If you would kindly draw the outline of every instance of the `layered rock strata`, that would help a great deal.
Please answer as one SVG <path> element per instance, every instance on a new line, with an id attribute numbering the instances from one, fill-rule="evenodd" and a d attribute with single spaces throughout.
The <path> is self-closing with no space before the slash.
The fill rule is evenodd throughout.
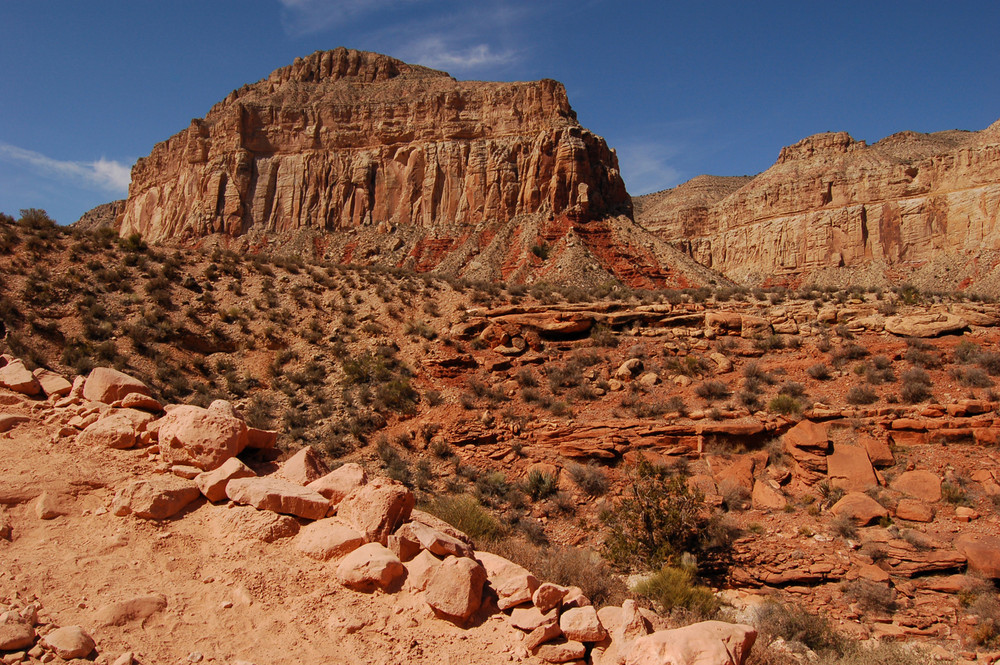
<path id="1" fill-rule="evenodd" d="M 672 190 L 639 198 L 636 220 L 701 263 L 740 281 L 757 281 L 769 278 L 796 278 L 824 268 L 859 267 L 874 263 L 888 267 L 909 266 L 953 256 L 967 262 L 988 251 L 1000 249 L 998 214 L 1000 207 L 1000 121 L 979 132 L 949 131 L 930 134 L 900 132 L 869 146 L 843 132 L 814 135 L 782 150 L 775 166 L 749 180 L 701 177 Z"/>
<path id="2" fill-rule="evenodd" d="M 276 236 L 310 230 L 312 248 L 337 261 L 399 265 L 420 270 L 463 272 L 471 265 L 476 276 L 507 277 L 529 266 L 541 272 L 559 262 L 548 260 L 550 251 L 568 255 L 570 264 L 590 260 L 612 275 L 634 271 L 655 283 L 667 277 L 646 236 L 630 221 L 631 203 L 618 170 L 617 157 L 603 139 L 579 125 L 562 85 L 552 80 L 510 83 L 459 82 L 445 73 L 404 63 L 383 55 L 340 48 L 299 59 L 258 82 L 235 91 L 184 130 L 157 146 L 133 167 L 129 196 L 118 225 L 123 236 L 137 232 L 149 241 L 189 241 L 217 233 L 257 247 Z M 630 232 L 644 236 L 641 241 L 626 237 Z"/>

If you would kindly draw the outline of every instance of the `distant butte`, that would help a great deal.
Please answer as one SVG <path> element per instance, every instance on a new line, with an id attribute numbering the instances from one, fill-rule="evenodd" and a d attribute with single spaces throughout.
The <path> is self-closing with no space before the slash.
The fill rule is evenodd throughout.
<path id="1" fill-rule="evenodd" d="M 372 53 L 340 48 L 303 57 L 256 83 L 242 87 L 134 165 L 128 201 L 118 219 L 121 234 L 139 233 L 150 242 L 198 242 L 207 236 L 240 250 L 285 243 L 334 261 L 440 271 L 486 279 L 600 282 L 614 277 L 635 286 L 683 286 L 706 281 L 706 270 L 673 267 L 692 263 L 633 223 L 630 198 L 620 175 L 616 156 L 603 139 L 579 125 L 561 84 L 551 80 L 512 83 L 460 82 L 444 73 Z"/>

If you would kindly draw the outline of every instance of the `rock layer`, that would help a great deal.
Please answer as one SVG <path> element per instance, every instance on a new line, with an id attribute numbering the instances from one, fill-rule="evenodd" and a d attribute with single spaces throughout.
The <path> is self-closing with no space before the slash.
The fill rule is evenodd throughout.
<path id="1" fill-rule="evenodd" d="M 245 247 L 259 247 L 280 234 L 318 232 L 310 248 L 341 262 L 386 264 L 504 277 L 544 266 L 547 247 L 565 240 L 560 250 L 578 247 L 607 272 L 634 282 L 663 282 L 667 276 L 648 238 L 631 220 L 631 202 L 619 173 L 617 157 L 603 139 L 579 125 L 561 84 L 551 80 L 512 83 L 460 82 L 446 74 L 377 54 L 340 48 L 303 57 L 254 84 L 244 86 L 137 162 L 119 228 L 123 236 L 136 232 L 153 242 L 194 240 L 212 234 L 243 239 Z M 640 243 L 628 234 L 642 235 Z"/>
<path id="2" fill-rule="evenodd" d="M 859 268 L 874 262 L 889 267 L 913 264 L 953 256 L 970 261 L 984 251 L 1000 249 L 998 214 L 1000 207 L 1000 121 L 979 132 L 950 131 L 927 134 L 900 132 L 869 146 L 843 132 L 814 135 L 782 150 L 775 166 L 751 179 L 699 177 L 674 189 L 637 199 L 637 221 L 705 265 L 741 282 L 778 278 L 794 279 L 817 270 L 840 267 Z"/>

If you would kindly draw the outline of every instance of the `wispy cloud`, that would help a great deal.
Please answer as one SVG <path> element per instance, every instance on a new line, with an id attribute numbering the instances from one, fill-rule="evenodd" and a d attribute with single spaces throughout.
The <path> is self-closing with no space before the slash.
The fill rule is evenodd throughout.
<path id="1" fill-rule="evenodd" d="M 287 34 L 296 37 L 313 34 L 342 25 L 361 16 L 398 5 L 409 4 L 423 0 L 278 0 L 282 6 L 282 23 Z"/>
<path id="2" fill-rule="evenodd" d="M 618 154 L 621 171 L 628 190 L 632 195 L 644 194 L 669 188 L 679 184 L 682 173 L 669 163 L 679 153 L 675 146 L 667 143 L 650 141 L 630 142 L 614 146 Z"/>
<path id="3" fill-rule="evenodd" d="M 39 153 L 0 142 L 0 159 L 17 164 L 24 165 L 47 177 L 72 181 L 89 188 L 96 188 L 119 194 L 126 194 L 130 181 L 130 168 L 116 161 L 103 158 L 92 162 L 64 161 L 51 158 Z"/>
<path id="4" fill-rule="evenodd" d="M 509 64 L 517 58 L 517 52 L 511 49 L 496 51 L 488 44 L 482 43 L 466 47 L 457 46 L 447 43 L 446 39 L 440 36 L 430 36 L 422 39 L 403 49 L 403 59 L 429 67 L 451 71 L 464 71 Z"/>

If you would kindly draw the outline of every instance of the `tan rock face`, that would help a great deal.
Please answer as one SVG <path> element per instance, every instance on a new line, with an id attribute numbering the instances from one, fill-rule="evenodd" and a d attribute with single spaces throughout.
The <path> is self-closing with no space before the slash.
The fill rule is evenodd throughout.
<path id="1" fill-rule="evenodd" d="M 782 150 L 775 166 L 749 180 L 700 178 L 670 190 L 636 200 L 637 220 L 700 262 L 735 279 L 800 276 L 816 269 L 841 266 L 852 267 L 876 261 L 891 265 L 927 260 L 950 254 L 970 256 L 1000 247 L 998 216 L 1000 206 L 1000 122 L 978 132 L 951 131 L 928 134 L 901 132 L 869 146 L 843 132 L 814 135 Z"/>
<path id="2" fill-rule="evenodd" d="M 586 254 L 605 270 L 634 283 L 663 281 L 667 273 L 647 245 L 626 237 L 608 238 L 616 227 L 593 223 L 615 218 L 644 239 L 656 240 L 631 221 L 631 202 L 620 175 L 616 155 L 600 137 L 579 125 L 561 83 L 552 80 L 506 83 L 456 81 L 445 73 L 407 64 L 383 55 L 340 48 L 303 57 L 256 83 L 238 89 L 187 128 L 157 146 L 133 167 L 129 196 L 119 220 L 121 235 L 139 233 L 149 241 L 194 239 L 213 234 L 250 239 L 293 232 L 318 231 L 327 235 L 326 257 L 347 263 L 376 263 L 486 275 L 486 263 L 504 277 L 549 266 L 530 251 L 534 245 L 552 245 L 572 260 Z"/>

